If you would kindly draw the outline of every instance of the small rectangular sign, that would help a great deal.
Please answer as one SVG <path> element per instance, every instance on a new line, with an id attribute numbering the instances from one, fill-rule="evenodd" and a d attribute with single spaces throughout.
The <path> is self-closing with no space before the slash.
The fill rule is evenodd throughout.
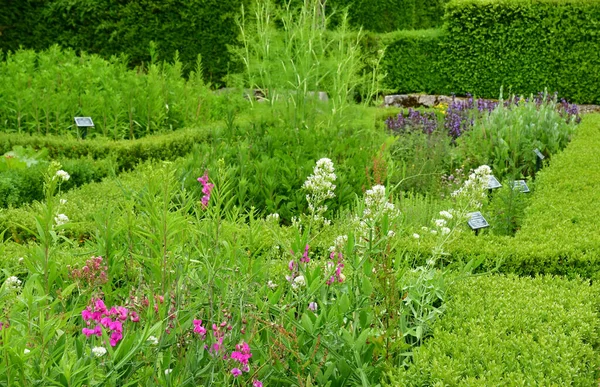
<path id="1" fill-rule="evenodd" d="M 540 160 L 544 160 L 545 158 L 545 156 L 540 152 L 538 148 L 534 149 L 534 151 L 536 155 Z"/>
<path id="2" fill-rule="evenodd" d="M 479 211 L 477 212 L 469 213 L 468 215 L 470 218 L 468 222 L 468 225 L 472 228 L 470 229 L 476 230 L 484 228 L 489 227 L 489 224 L 480 212 Z"/>
<path id="3" fill-rule="evenodd" d="M 512 190 L 517 189 L 521 192 L 524 193 L 528 193 L 531 191 L 530 190 L 525 180 L 516 180 L 511 183 Z"/>
<path id="4" fill-rule="evenodd" d="M 92 121 L 91 117 L 75 117 L 75 122 L 78 127 L 94 127 L 93 121 Z"/>
<path id="5" fill-rule="evenodd" d="M 495 176 L 491 175 L 489 177 L 488 187 L 486 188 L 491 189 L 496 189 L 502 187 L 501 183 L 499 182 Z"/>

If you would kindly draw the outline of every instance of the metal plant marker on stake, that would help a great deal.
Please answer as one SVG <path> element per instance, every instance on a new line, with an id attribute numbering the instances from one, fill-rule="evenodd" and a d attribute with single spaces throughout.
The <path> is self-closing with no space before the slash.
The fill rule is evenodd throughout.
<path id="1" fill-rule="evenodd" d="M 95 126 L 91 117 L 74 117 L 75 123 L 79 131 L 80 128 L 82 130 L 81 135 L 82 139 L 86 139 L 87 133 L 88 128 L 92 128 Z"/>
<path id="2" fill-rule="evenodd" d="M 545 156 L 540 152 L 541 151 L 537 148 L 532 151 L 536 154 L 536 172 L 540 170 L 542 167 L 542 163 L 545 158 Z"/>
<path id="3" fill-rule="evenodd" d="M 491 190 L 503 187 L 502 186 L 501 184 L 494 175 L 491 175 L 490 174 L 487 188 L 490 190 Z"/>
<path id="4" fill-rule="evenodd" d="M 468 220 L 468 224 L 472 230 L 474 230 L 476 235 L 478 235 L 480 229 L 486 228 L 489 227 L 489 223 L 487 221 L 479 211 L 475 212 L 472 212 L 467 215 L 471 218 Z"/>
<path id="5" fill-rule="evenodd" d="M 516 189 L 523 193 L 530 193 L 530 190 L 525 180 L 515 180 L 510 183 L 513 190 Z"/>

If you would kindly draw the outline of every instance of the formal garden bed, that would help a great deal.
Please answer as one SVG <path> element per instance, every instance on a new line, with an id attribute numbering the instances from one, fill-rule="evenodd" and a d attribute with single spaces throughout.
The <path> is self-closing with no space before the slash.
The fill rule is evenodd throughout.
<path id="1" fill-rule="evenodd" d="M 335 32 L 326 29 L 316 1 L 313 8 L 288 9 L 274 15 L 266 2 L 239 21 L 240 43 L 229 52 L 240 59 L 240 69 L 228 77 L 231 87 L 216 93 L 206 81 L 202 58 L 198 57 L 192 72 L 177 57 L 171 62 L 153 59 L 132 70 L 124 58 L 105 59 L 56 47 L 41 51 L 23 50 L 7 53 L 0 64 L 0 309 L 0 386 L 162 385 L 167 386 L 228 385 L 251 386 L 597 385 L 600 374 L 598 296 L 600 241 L 596 225 L 600 209 L 600 113 L 585 113 L 557 93 L 540 90 L 552 82 L 540 82 L 536 94 L 501 92 L 492 99 L 469 95 L 435 102 L 431 107 L 381 107 L 383 51 L 375 61 L 363 45 L 370 37 L 351 29 L 344 17 L 335 19 Z M 394 34 L 403 45 L 422 38 L 425 46 L 437 44 L 438 32 Z M 74 116 L 92 116 L 96 125 L 86 129 L 75 126 Z M 587 82 L 578 94 L 570 83 L 567 94 L 593 101 Z M 261 103 L 244 95 L 247 88 L 262 90 Z M 458 19 L 457 9 L 473 1 L 456 1 L 448 10 Z M 321 100 L 315 90 L 325 90 L 330 98 Z M 477 212 L 488 224 L 475 224 Z"/>

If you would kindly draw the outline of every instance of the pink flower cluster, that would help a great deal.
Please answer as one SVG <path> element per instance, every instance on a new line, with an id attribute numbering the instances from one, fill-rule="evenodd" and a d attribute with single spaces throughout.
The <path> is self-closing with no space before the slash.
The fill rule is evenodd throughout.
<path id="1" fill-rule="evenodd" d="M 206 338 L 206 332 L 207 332 L 206 328 L 202 326 L 202 320 L 198 320 L 194 319 L 193 322 L 194 328 L 194 332 L 199 334 L 203 340 Z"/>
<path id="2" fill-rule="evenodd" d="M 345 277 L 342 271 L 344 266 L 343 261 L 343 257 L 342 253 L 337 253 L 333 250 L 330 255 L 331 262 L 328 262 L 327 266 L 331 268 L 335 267 L 335 272 L 326 282 L 327 285 L 330 285 L 336 282 L 340 283 L 344 281 Z"/>
<path id="3" fill-rule="evenodd" d="M 286 276 L 286 278 L 289 282 L 293 282 L 295 278 L 299 276 L 300 275 L 298 262 L 294 259 L 293 259 L 289 261 L 288 266 L 289 271 L 290 270 L 291 274 L 290 276 Z M 303 263 L 308 263 L 310 262 L 309 253 L 308 255 L 309 248 L 310 248 L 308 244 L 306 244 L 302 257 L 300 258 L 300 262 Z M 292 257 L 295 255 L 294 251 L 290 250 Z"/>
<path id="4" fill-rule="evenodd" d="M 249 346 L 245 341 L 240 344 L 236 345 L 236 350 L 231 353 L 230 358 L 240 363 L 241 369 L 237 367 L 232 369 L 231 372 L 234 377 L 238 377 L 244 372 L 249 372 L 250 369 L 249 364 L 249 360 L 252 356 L 252 354 Z"/>
<path id="5" fill-rule="evenodd" d="M 198 178 L 197 180 L 202 184 L 203 188 L 202 187 L 202 192 L 204 195 L 201 200 L 201 202 L 204 208 L 206 208 L 210 199 L 210 196 L 214 186 L 213 184 L 209 182 L 208 172 L 205 172 L 203 176 Z"/>
<path id="6" fill-rule="evenodd" d="M 249 361 L 252 356 L 250 347 L 246 342 L 236 345 L 235 349 L 228 357 L 225 351 L 221 356 L 220 352 L 224 349 L 223 341 L 226 334 L 232 330 L 232 326 L 226 320 L 219 324 L 212 324 L 212 331 L 215 341 L 211 346 L 205 345 L 205 348 L 214 356 L 222 357 L 223 360 L 232 359 L 239 363 L 239 365 L 231 369 L 231 374 L 236 378 L 240 376 L 245 372 L 249 372 L 250 370 Z M 198 319 L 193 319 L 194 333 L 198 333 L 201 339 L 205 341 L 207 334 L 207 329 L 202 325 L 203 321 Z M 263 385 L 261 381 L 255 379 L 253 382 L 253 387 L 262 387 Z M 231 315 L 225 314 L 225 318 L 231 318 Z M 243 324 L 247 323 L 244 319 Z"/>
<path id="7" fill-rule="evenodd" d="M 107 273 L 108 267 L 102 264 L 103 260 L 104 259 L 100 256 L 96 257 L 91 257 L 81 269 L 73 269 L 71 272 L 71 277 L 74 279 L 79 279 L 87 283 L 91 286 L 99 286 L 104 284 L 108 281 L 106 271 Z"/>
<path id="8" fill-rule="evenodd" d="M 82 333 L 88 338 L 93 335 L 101 338 L 103 327 L 110 335 L 110 345 L 114 347 L 123 337 L 123 322 L 129 319 L 134 322 L 139 322 L 139 317 L 136 312 L 131 312 L 125 307 L 119 306 L 108 309 L 101 299 L 92 299 L 92 304 L 85 308 L 82 312 L 82 317 L 88 327 L 82 328 Z M 94 327 L 90 328 L 94 322 Z"/>

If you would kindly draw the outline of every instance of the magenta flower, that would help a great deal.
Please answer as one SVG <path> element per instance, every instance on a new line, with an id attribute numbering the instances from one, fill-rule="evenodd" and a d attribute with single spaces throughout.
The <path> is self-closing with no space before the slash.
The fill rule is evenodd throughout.
<path id="1" fill-rule="evenodd" d="M 257 380 L 253 380 L 253 387 L 263 387 L 263 383 L 261 381 Z"/>
<path id="2" fill-rule="evenodd" d="M 209 179 L 207 170 L 204 174 L 203 176 L 198 178 L 197 180 L 202 184 L 203 188 L 202 187 L 202 192 L 204 195 L 201 199 L 202 207 L 206 208 L 210 199 L 211 193 L 214 187 L 213 183 L 209 183 Z"/>
<path id="3" fill-rule="evenodd" d="M 301 262 L 306 263 L 307 263 L 311 260 L 310 259 L 308 255 L 309 246 L 308 243 L 305 247 L 305 250 L 301 259 Z"/>
<path id="4" fill-rule="evenodd" d="M 237 378 L 238 377 L 242 374 L 242 371 L 238 368 L 233 368 L 231 371 L 232 375 Z"/>
<path id="5" fill-rule="evenodd" d="M 202 326 L 202 320 L 193 320 L 194 330 L 195 333 L 199 333 L 202 339 L 205 339 L 206 333 L 207 332 L 205 327 Z"/>

